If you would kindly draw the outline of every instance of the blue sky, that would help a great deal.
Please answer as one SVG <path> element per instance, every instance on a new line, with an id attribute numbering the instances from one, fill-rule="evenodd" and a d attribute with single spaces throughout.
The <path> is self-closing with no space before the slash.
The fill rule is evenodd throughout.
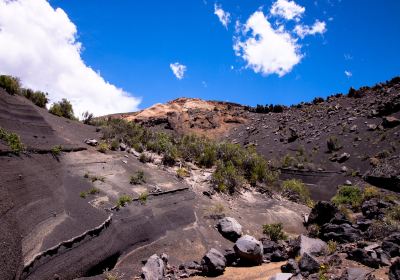
<path id="1" fill-rule="evenodd" d="M 400 74 L 399 44 L 400 40 L 400 0 L 385 1 L 371 0 L 360 1 L 340 0 L 293 1 L 296 6 L 305 9 L 292 19 L 271 13 L 271 7 L 276 1 L 266 0 L 262 1 L 228 0 L 212 1 L 208 0 L 152 1 L 124 1 L 82 0 L 50 0 L 50 4 L 54 9 L 61 8 L 76 27 L 77 40 L 83 45 L 80 54 L 83 62 L 98 73 L 105 80 L 136 97 L 141 97 L 140 109 L 183 96 L 228 101 L 251 105 L 271 103 L 291 104 L 311 100 L 317 96 L 325 96 L 339 92 L 346 92 L 350 86 L 358 87 L 384 81 Z M 261 12 L 259 19 L 265 18 L 276 32 L 280 24 L 289 37 L 289 41 L 296 46 L 296 58 L 301 60 L 284 66 L 284 70 L 267 70 L 269 61 L 274 61 L 275 57 L 266 60 L 262 52 L 255 55 L 251 67 L 244 53 L 253 56 L 249 49 L 242 48 L 240 53 L 235 53 L 233 46 L 238 42 L 246 43 L 252 36 L 248 20 L 257 12 Z M 307 34 L 302 38 L 294 32 L 295 25 L 299 25 L 309 32 L 317 20 L 325 24 L 324 30 L 315 34 Z M 182 79 L 176 79 L 169 65 L 176 62 L 186 66 L 186 70 Z M 230 15 L 230 21 L 226 29 L 215 13 L 217 7 Z M 279 59 L 285 61 L 285 53 L 283 49 Z M 263 68 L 255 71 L 260 60 Z M 280 49 L 276 50 L 266 55 L 274 56 Z M 263 40 L 264 45 L 268 48 L 269 40 Z M 260 41 L 260 33 L 252 38 Z M 248 32 L 243 32 L 247 23 Z"/>

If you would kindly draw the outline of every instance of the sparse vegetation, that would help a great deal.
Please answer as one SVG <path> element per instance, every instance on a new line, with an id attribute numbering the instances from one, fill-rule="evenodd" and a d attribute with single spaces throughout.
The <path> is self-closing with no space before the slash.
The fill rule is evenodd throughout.
<path id="1" fill-rule="evenodd" d="M 185 168 L 178 168 L 176 172 L 178 178 L 182 178 L 181 179 L 189 176 L 189 171 Z"/>
<path id="2" fill-rule="evenodd" d="M 19 94 L 21 90 L 20 81 L 18 78 L 6 75 L 0 75 L 0 87 L 5 89 L 10 95 L 14 95 Z"/>
<path id="3" fill-rule="evenodd" d="M 128 195 L 122 195 L 122 197 L 121 195 L 117 201 L 116 206 L 119 207 L 123 207 L 127 204 L 132 202 L 132 197 Z"/>
<path id="4" fill-rule="evenodd" d="M 64 98 L 59 102 L 55 103 L 50 107 L 49 112 L 50 113 L 57 116 L 62 117 L 73 120 L 77 119 L 75 118 L 73 110 L 72 105 L 68 100 Z"/>
<path id="5" fill-rule="evenodd" d="M 105 182 L 105 178 L 104 176 L 94 175 L 89 177 L 91 178 L 90 179 L 92 183 L 97 182 L 95 181 Z"/>
<path id="6" fill-rule="evenodd" d="M 363 199 L 364 201 L 367 200 L 374 198 L 376 198 L 380 197 L 381 194 L 379 190 L 375 187 L 371 186 L 367 186 L 364 188 L 363 195 Z"/>
<path id="7" fill-rule="evenodd" d="M 339 142 L 338 138 L 335 136 L 330 136 L 327 141 L 327 147 L 329 152 L 337 151 L 341 149 L 342 147 L 340 143 Z"/>
<path id="8" fill-rule="evenodd" d="M 46 106 L 49 100 L 48 99 L 48 93 L 46 93 L 39 91 L 34 91 L 30 89 L 21 89 L 21 94 L 31 101 L 37 106 L 42 108 L 46 108 Z"/>
<path id="9" fill-rule="evenodd" d="M 13 153 L 18 154 L 24 150 L 25 148 L 20 138 L 16 133 L 8 132 L 4 129 L 0 127 L 0 140 L 3 140 L 11 149 Z"/>
<path id="10" fill-rule="evenodd" d="M 95 195 L 101 192 L 100 191 L 98 188 L 92 187 L 93 188 L 89 189 L 87 193 L 93 195 Z"/>
<path id="11" fill-rule="evenodd" d="M 93 115 L 93 113 L 89 113 L 87 110 L 86 112 L 82 113 L 82 121 L 83 123 L 88 125 L 92 125 Z"/>
<path id="12" fill-rule="evenodd" d="M 293 192 L 299 196 L 300 201 L 311 207 L 312 207 L 313 203 L 313 202 L 310 197 L 310 192 L 309 190 L 301 180 L 293 179 L 289 179 L 291 180 L 285 180 L 282 184 L 283 191 L 292 192 Z"/>
<path id="13" fill-rule="evenodd" d="M 107 143 L 105 142 L 101 142 L 98 146 L 97 150 L 102 153 L 106 153 L 109 149 L 109 147 Z"/>
<path id="14" fill-rule="evenodd" d="M 51 149 L 51 153 L 54 157 L 58 157 L 61 154 L 62 150 L 62 146 L 60 145 L 55 145 L 57 146 L 53 146 Z"/>
<path id="15" fill-rule="evenodd" d="M 81 192 L 80 192 L 79 196 L 80 194 L 80 197 L 85 199 L 87 197 L 87 193 L 83 191 Z"/>
<path id="16" fill-rule="evenodd" d="M 144 183 L 146 183 L 145 175 L 143 171 L 139 170 L 141 171 L 138 171 L 133 175 L 130 177 L 130 184 L 136 185 Z"/>
<path id="17" fill-rule="evenodd" d="M 337 247 L 338 243 L 336 241 L 330 240 L 327 243 L 327 248 L 328 252 L 326 252 L 330 255 L 333 254 L 337 251 Z"/>
<path id="18" fill-rule="evenodd" d="M 269 237 L 272 241 L 285 240 L 287 239 L 287 235 L 282 231 L 283 227 L 281 223 L 275 223 L 273 224 L 266 224 L 262 226 L 263 230 L 263 233 Z"/>
<path id="19" fill-rule="evenodd" d="M 148 198 L 148 193 L 146 192 L 144 192 L 140 194 L 138 198 L 141 204 L 145 204 L 146 203 Z"/>
<path id="20" fill-rule="evenodd" d="M 363 196 L 361 191 L 360 188 L 353 186 L 340 186 L 336 194 L 332 199 L 332 202 L 339 206 L 342 205 L 349 205 L 354 208 L 359 208 L 363 200 Z"/>

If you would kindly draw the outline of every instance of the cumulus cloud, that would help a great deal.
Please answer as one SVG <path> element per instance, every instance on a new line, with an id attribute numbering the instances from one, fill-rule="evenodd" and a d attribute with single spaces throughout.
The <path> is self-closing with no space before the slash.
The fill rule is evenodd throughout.
<path id="1" fill-rule="evenodd" d="M 244 26 L 242 26 L 242 31 L 245 36 L 248 35 L 243 41 L 239 36 L 234 43 L 234 48 L 236 55 L 242 57 L 247 63 L 247 67 L 253 69 L 256 73 L 260 73 L 264 75 L 277 74 L 281 77 L 290 72 L 294 66 L 300 62 L 303 56 L 300 51 L 300 46 L 295 38 L 294 38 L 282 28 L 274 29 L 262 11 L 258 11 L 251 15 Z"/>
<path id="2" fill-rule="evenodd" d="M 353 77 L 351 76 L 353 75 L 352 72 L 345 70 L 347 71 L 344 71 L 345 74 L 347 78 Z"/>
<path id="3" fill-rule="evenodd" d="M 287 20 L 294 20 L 299 21 L 301 17 L 304 13 L 305 12 L 305 8 L 299 5 L 293 1 L 283 0 L 277 0 L 272 6 L 270 10 L 271 15 L 278 16 L 279 16 Z"/>
<path id="4" fill-rule="evenodd" d="M 107 82 L 101 75 L 85 64 L 81 57 L 82 44 L 77 40 L 77 28 L 61 8 L 53 9 L 46 0 L 20 0 L 14 1 L 0 0 L 0 73 L 18 76 L 25 87 L 48 92 L 51 102 L 58 101 L 63 98 L 67 98 L 72 102 L 76 115 L 80 115 L 84 111 L 88 110 L 96 115 L 101 115 L 118 112 L 136 111 L 140 101 L 123 90 Z"/>
<path id="5" fill-rule="evenodd" d="M 311 26 L 304 25 L 300 24 L 295 26 L 294 31 L 300 38 L 303 38 L 308 35 L 322 34 L 326 32 L 327 31 L 326 24 L 326 23 L 322 21 L 316 20 L 314 24 Z"/>
<path id="6" fill-rule="evenodd" d="M 223 10 L 221 6 L 222 5 L 214 4 L 214 14 L 217 15 L 217 16 L 222 24 L 225 28 L 228 28 L 228 24 L 230 23 L 230 13 Z"/>
<path id="7" fill-rule="evenodd" d="M 186 66 L 177 62 L 170 64 L 170 67 L 173 73 L 176 77 L 176 78 L 180 80 L 184 78 L 185 73 L 187 69 L 187 67 Z"/>

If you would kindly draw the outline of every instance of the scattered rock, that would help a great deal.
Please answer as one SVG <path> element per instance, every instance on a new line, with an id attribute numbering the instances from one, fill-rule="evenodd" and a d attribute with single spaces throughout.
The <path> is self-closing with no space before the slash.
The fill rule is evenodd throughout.
<path id="1" fill-rule="evenodd" d="M 322 236 L 324 240 L 332 240 L 336 241 L 340 243 L 354 242 L 360 239 L 361 237 L 361 232 L 357 229 L 356 229 L 351 225 L 346 223 L 340 224 L 325 223 L 321 228 L 320 234 L 322 239 Z"/>
<path id="2" fill-rule="evenodd" d="M 222 253 L 217 250 L 213 248 L 212 247 L 203 258 L 201 262 L 203 274 L 207 276 L 217 276 L 223 273 L 225 269 L 226 265 L 226 259 Z"/>
<path id="3" fill-rule="evenodd" d="M 395 117 L 391 116 L 387 116 L 389 117 L 384 117 L 383 119 L 382 126 L 385 128 L 392 128 L 398 126 L 400 124 L 400 120 Z"/>
<path id="4" fill-rule="evenodd" d="M 95 139 L 86 139 L 84 142 L 88 145 L 92 146 L 96 146 L 98 145 L 98 141 Z"/>
<path id="5" fill-rule="evenodd" d="M 348 258 L 355 261 L 370 267 L 375 268 L 379 268 L 380 264 L 380 260 L 377 257 L 375 252 L 368 252 L 365 250 L 358 248 L 348 252 Z"/>
<path id="6" fill-rule="evenodd" d="M 164 278 L 165 270 L 165 265 L 163 260 L 155 254 L 148 259 L 146 263 L 142 269 L 142 277 L 147 280 L 161 280 Z"/>
<path id="7" fill-rule="evenodd" d="M 292 278 L 293 274 L 291 273 L 279 273 L 274 276 L 269 278 L 271 280 L 288 280 Z"/>
<path id="8" fill-rule="evenodd" d="M 316 203 L 316 204 L 311 211 L 311 212 L 308 219 L 308 224 L 315 224 L 322 225 L 329 222 L 335 215 L 338 211 L 337 207 L 332 203 L 327 201 L 320 201 Z"/>
<path id="9" fill-rule="evenodd" d="M 299 263 L 299 267 L 302 272 L 306 272 L 310 274 L 313 273 L 318 272 L 320 267 L 320 264 L 318 260 L 312 256 L 307 253 L 305 253 L 301 258 Z"/>
<path id="10" fill-rule="evenodd" d="M 217 227 L 221 234 L 226 238 L 234 242 L 240 237 L 242 236 L 242 227 L 237 221 L 237 220 L 231 217 L 226 217 L 224 218 L 219 220 Z"/>
<path id="11" fill-rule="evenodd" d="M 350 180 L 346 180 L 344 184 L 344 185 L 348 186 L 352 186 L 352 182 Z"/>
<path id="12" fill-rule="evenodd" d="M 317 256 L 322 254 L 326 252 L 327 250 L 327 243 L 319 239 L 314 238 L 310 238 L 306 236 L 300 234 L 299 239 L 300 255 L 302 255 L 306 253 Z"/>
<path id="13" fill-rule="evenodd" d="M 363 280 L 367 279 L 367 277 L 371 272 L 372 271 L 364 268 L 359 267 L 361 268 L 347 268 L 343 274 L 340 279 L 343 280 Z"/>
<path id="14" fill-rule="evenodd" d="M 389 256 L 391 257 L 395 257 L 400 256 L 400 233 L 395 233 L 384 239 L 381 246 L 383 251 Z"/>
<path id="15" fill-rule="evenodd" d="M 287 273 L 298 274 L 300 271 L 299 267 L 297 263 L 294 259 L 289 259 L 287 263 L 281 266 L 281 271 L 285 273 Z"/>
<path id="16" fill-rule="evenodd" d="M 389 271 L 389 280 L 400 280 L 400 259 L 398 259 L 390 266 Z"/>
<path id="17" fill-rule="evenodd" d="M 348 153 L 342 153 L 337 159 L 338 162 L 341 163 L 346 161 L 350 158 L 350 154 Z"/>
<path id="18" fill-rule="evenodd" d="M 263 248 L 262 243 L 253 237 L 248 235 L 244 235 L 236 241 L 235 246 L 234 244 L 234 249 L 239 258 L 246 263 L 256 264 L 258 265 L 262 263 L 263 259 Z"/>
<path id="19" fill-rule="evenodd" d="M 367 127 L 369 131 L 375 131 L 377 129 L 377 125 L 373 124 L 368 124 Z"/>

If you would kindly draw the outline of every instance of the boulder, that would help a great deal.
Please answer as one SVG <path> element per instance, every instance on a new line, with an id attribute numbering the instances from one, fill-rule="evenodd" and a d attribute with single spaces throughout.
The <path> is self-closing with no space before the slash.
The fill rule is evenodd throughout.
<path id="1" fill-rule="evenodd" d="M 390 266 L 389 271 L 389 280 L 400 280 L 400 259 L 398 259 Z"/>
<path id="2" fill-rule="evenodd" d="M 258 265 L 262 263 L 263 259 L 263 248 L 262 243 L 253 237 L 248 235 L 244 235 L 235 242 L 234 248 L 235 252 L 241 260 L 242 261 L 246 263 Z"/>
<path id="3" fill-rule="evenodd" d="M 238 258 L 234 250 L 232 249 L 228 249 L 224 251 L 224 256 L 226 260 L 226 266 L 230 266 L 235 265 L 238 263 Z"/>
<path id="4" fill-rule="evenodd" d="M 322 254 L 327 251 L 327 243 L 319 239 L 314 238 L 310 238 L 306 236 L 300 234 L 299 239 L 299 253 L 301 257 L 304 253 L 306 253 L 317 256 Z"/>
<path id="5" fill-rule="evenodd" d="M 387 255 L 391 257 L 395 257 L 400 256 L 400 233 L 397 232 L 384 239 L 381 246 L 382 249 Z"/>
<path id="6" fill-rule="evenodd" d="M 375 268 L 379 268 L 381 261 L 377 258 L 377 254 L 373 251 L 368 253 L 368 251 L 358 248 L 348 252 L 348 259 L 356 261 L 369 267 Z"/>
<path id="7" fill-rule="evenodd" d="M 221 274 L 224 272 L 226 265 L 226 259 L 222 253 L 217 250 L 213 248 L 211 250 L 206 253 L 201 262 L 203 274 L 207 276 L 216 276 Z"/>
<path id="8" fill-rule="evenodd" d="M 391 116 L 388 116 L 383 118 L 382 124 L 384 128 L 393 128 L 399 125 L 400 124 L 400 120 L 395 117 Z"/>
<path id="9" fill-rule="evenodd" d="M 96 146 L 98 145 L 98 141 L 95 139 L 86 139 L 84 142 L 88 145 L 92 146 Z"/>
<path id="10" fill-rule="evenodd" d="M 277 274 L 269 278 L 269 280 L 288 280 L 292 278 L 293 274 L 289 273 L 277 273 Z"/>
<path id="11" fill-rule="evenodd" d="M 340 163 L 347 161 L 350 157 L 350 154 L 348 153 L 342 153 L 342 154 L 338 156 L 337 161 Z"/>
<path id="12" fill-rule="evenodd" d="M 287 273 L 298 274 L 300 271 L 299 267 L 297 263 L 294 259 L 289 259 L 287 263 L 281 266 L 281 271 L 285 273 Z"/>
<path id="13" fill-rule="evenodd" d="M 123 143 L 120 143 L 119 147 L 121 151 L 125 151 L 127 149 L 127 145 Z"/>
<path id="14" fill-rule="evenodd" d="M 329 222 L 335 215 L 335 214 L 339 212 L 337 208 L 333 203 L 326 201 L 320 201 L 315 204 L 315 205 L 311 211 L 311 212 L 308 218 L 308 224 L 315 224 L 322 225 Z"/>
<path id="15" fill-rule="evenodd" d="M 160 257 L 155 254 L 148 259 L 146 263 L 142 269 L 142 275 L 144 279 L 149 280 L 161 280 L 164 278 L 165 270 L 165 266 L 164 262 Z"/>
<path id="16" fill-rule="evenodd" d="M 320 232 L 321 238 L 325 240 L 331 240 L 336 241 L 340 243 L 354 242 L 360 239 L 361 238 L 361 234 L 360 230 L 356 229 L 352 225 L 348 224 L 337 224 L 327 223 L 322 226 Z"/>
<path id="17" fill-rule="evenodd" d="M 237 221 L 237 220 L 231 217 L 227 217 L 220 219 L 217 226 L 220 233 L 226 238 L 234 242 L 240 237 L 242 236 L 242 227 Z"/>
<path id="18" fill-rule="evenodd" d="M 367 279 L 367 277 L 371 272 L 371 270 L 364 268 L 360 267 L 358 268 L 347 268 L 342 275 L 340 279 L 343 280 L 363 280 Z"/>
<path id="19" fill-rule="evenodd" d="M 320 264 L 316 258 L 307 253 L 304 253 L 300 260 L 299 265 L 299 267 L 302 272 L 306 272 L 309 274 L 315 273 L 319 271 L 320 267 Z"/>

